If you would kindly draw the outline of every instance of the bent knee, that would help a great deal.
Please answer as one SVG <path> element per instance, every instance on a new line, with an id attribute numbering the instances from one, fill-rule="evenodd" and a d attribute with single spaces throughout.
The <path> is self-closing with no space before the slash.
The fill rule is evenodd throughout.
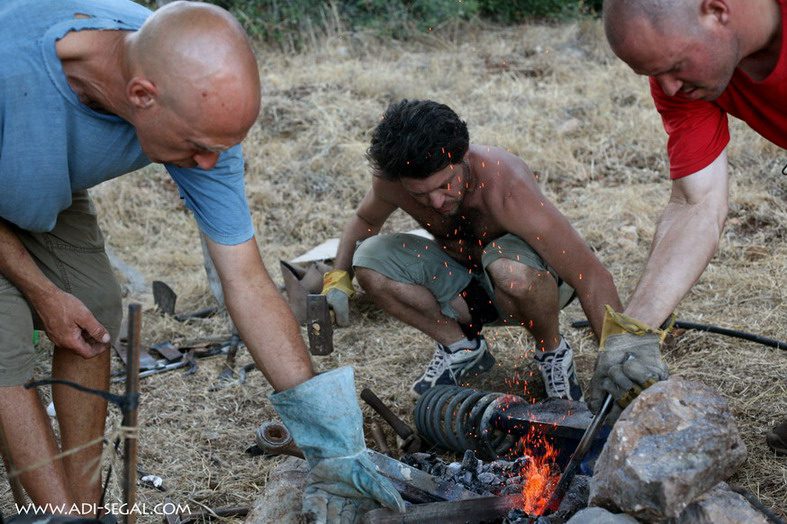
<path id="1" fill-rule="evenodd" d="M 493 284 L 496 292 L 516 296 L 529 293 L 547 286 L 554 287 L 556 284 L 553 276 L 546 270 L 537 269 L 515 261 L 507 259 L 498 259 L 492 263 L 487 267 L 487 271 Z"/>
<path id="2" fill-rule="evenodd" d="M 362 267 L 356 267 L 354 270 L 356 280 L 367 293 L 374 293 L 385 289 L 391 281 L 389 278 L 373 269 Z"/>

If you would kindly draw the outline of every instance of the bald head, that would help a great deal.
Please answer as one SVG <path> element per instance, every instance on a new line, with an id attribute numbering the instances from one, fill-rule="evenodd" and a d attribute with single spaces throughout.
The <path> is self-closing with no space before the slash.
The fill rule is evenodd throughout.
<path id="1" fill-rule="evenodd" d="M 156 87 L 157 102 L 187 117 L 209 121 L 213 127 L 220 127 L 229 134 L 243 128 L 244 135 L 255 121 L 260 105 L 260 84 L 258 68 L 250 43 L 243 29 L 231 14 L 216 6 L 204 3 L 179 1 L 169 4 L 155 12 L 132 37 L 129 48 L 130 75 L 147 79 Z"/>
<path id="2" fill-rule="evenodd" d="M 662 35 L 683 34 L 691 33 L 697 28 L 700 0 L 605 0 L 603 8 L 604 25 L 607 38 L 613 50 L 617 51 L 624 43 L 632 28 L 637 27 L 635 22 L 644 23 Z"/>

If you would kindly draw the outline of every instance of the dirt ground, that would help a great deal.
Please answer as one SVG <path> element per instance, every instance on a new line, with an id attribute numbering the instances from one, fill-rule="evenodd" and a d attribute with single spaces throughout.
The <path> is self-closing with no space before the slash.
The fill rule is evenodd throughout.
<path id="1" fill-rule="evenodd" d="M 247 162 L 247 192 L 262 255 L 275 281 L 281 283 L 278 260 L 289 260 L 330 237 L 336 237 L 367 189 L 371 175 L 364 159 L 369 133 L 388 104 L 401 98 L 429 98 L 450 104 L 468 123 L 472 142 L 502 146 L 521 156 L 538 173 L 546 194 L 553 199 L 613 273 L 624 302 L 635 284 L 648 251 L 657 218 L 669 195 L 664 133 L 649 96 L 646 79 L 634 75 L 608 51 L 599 22 L 591 20 L 557 26 L 530 25 L 505 29 L 456 27 L 403 44 L 361 35 L 334 35 L 307 53 L 292 56 L 268 49 L 258 50 L 263 82 L 263 111 L 244 145 Z M 276 415 L 265 398 L 272 390 L 257 371 L 242 385 L 214 389 L 222 357 L 201 361 L 198 373 L 187 377 L 181 370 L 142 380 L 139 467 L 164 479 L 165 492 L 140 487 L 139 500 L 153 506 L 165 498 L 198 509 L 252 504 L 278 459 L 253 458 L 244 453 L 259 423 Z M 735 121 L 729 150 L 732 182 L 729 218 L 717 256 L 677 311 L 679 318 L 786 339 L 787 311 L 782 285 L 787 275 L 787 179 L 781 174 L 787 155 Z M 671 372 L 707 383 L 728 399 L 749 451 L 748 459 L 731 481 L 749 489 L 770 507 L 787 509 L 787 465 L 764 444 L 764 432 L 787 413 L 787 352 L 740 340 L 688 331 L 665 351 Z M 214 304 L 204 274 L 196 227 L 163 168 L 150 167 L 93 189 L 108 244 L 122 260 L 138 269 L 147 281 L 164 280 L 178 293 L 178 312 Z M 369 385 L 401 415 L 408 419 L 413 403 L 406 391 L 431 357 L 433 344 L 426 336 L 385 316 L 363 297 L 353 302 L 351 327 L 337 330 L 333 355 L 313 358 L 318 370 L 354 365 L 358 390 Z M 481 389 L 523 394 L 523 381 L 533 377 L 532 339 L 520 328 L 488 328 L 499 366 L 470 384 Z M 223 317 L 181 323 L 158 314 L 149 293 L 129 293 L 125 301 L 144 305 L 143 339 L 146 344 L 228 334 Z M 572 304 L 561 315 L 563 331 L 575 350 L 580 379 L 587 388 L 597 347 L 588 331 L 572 329 L 569 322 L 585 318 L 578 304 Z M 388 230 L 407 230 L 415 225 L 399 213 L 389 221 Z M 47 344 L 43 344 L 38 376 L 48 376 Z M 13 505 L 6 483 L 0 496 L 4 515 Z M 121 498 L 117 480 L 111 485 L 111 500 Z M 120 416 L 113 410 L 110 426 L 118 427 Z M 238 361 L 243 364 L 252 361 L 245 350 Z M 140 522 L 159 522 L 161 517 L 147 516 Z M 528 390 L 541 391 L 535 377 Z M 373 414 L 364 406 L 367 424 Z"/>

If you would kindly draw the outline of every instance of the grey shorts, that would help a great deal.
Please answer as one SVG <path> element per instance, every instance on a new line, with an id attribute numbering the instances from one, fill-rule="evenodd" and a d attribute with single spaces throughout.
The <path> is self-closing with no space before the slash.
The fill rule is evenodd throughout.
<path id="1" fill-rule="evenodd" d="M 569 304 L 574 297 L 574 289 L 560 279 L 531 246 L 514 234 L 507 234 L 494 240 L 485 246 L 482 258 L 483 274 L 473 273 L 442 250 L 435 241 L 411 234 L 399 233 L 387 235 L 377 235 L 364 240 L 356 249 L 353 260 L 353 266 L 371 269 L 395 281 L 424 286 L 433 294 L 440 305 L 442 313 L 449 318 L 458 319 L 458 313 L 450 304 L 470 283 L 472 279 L 477 278 L 491 299 L 495 299 L 494 286 L 485 268 L 500 258 L 515 261 L 541 271 L 549 271 L 558 283 L 559 303 L 560 309 Z"/>
<path id="2" fill-rule="evenodd" d="M 104 246 L 104 240 L 97 223 L 95 210 L 87 192 L 74 193 L 72 205 L 60 213 L 55 228 L 49 233 L 34 233 L 14 228 L 15 232 L 42 271 L 56 286 L 80 299 L 103 326 L 109 331 L 113 341 L 117 340 L 122 316 L 121 291 L 112 271 Z M 34 329 L 43 329 L 42 323 L 22 294 L 14 285 L 0 275 L 0 382 L 0 386 L 22 385 L 32 377 L 35 358 L 32 334 Z"/>

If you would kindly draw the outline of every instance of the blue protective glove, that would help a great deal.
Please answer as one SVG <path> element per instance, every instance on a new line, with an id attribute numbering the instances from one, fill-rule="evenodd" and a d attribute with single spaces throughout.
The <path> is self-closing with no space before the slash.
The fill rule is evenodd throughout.
<path id="1" fill-rule="evenodd" d="M 291 389 L 270 395 L 270 400 L 298 446 L 303 452 L 310 467 L 304 497 L 303 512 L 317 523 L 353 523 L 365 512 L 376 507 L 375 501 L 390 509 L 404 512 L 405 508 L 402 498 L 390 482 L 379 474 L 365 452 L 361 410 L 356 399 L 352 367 L 343 367 L 319 375 Z"/>

